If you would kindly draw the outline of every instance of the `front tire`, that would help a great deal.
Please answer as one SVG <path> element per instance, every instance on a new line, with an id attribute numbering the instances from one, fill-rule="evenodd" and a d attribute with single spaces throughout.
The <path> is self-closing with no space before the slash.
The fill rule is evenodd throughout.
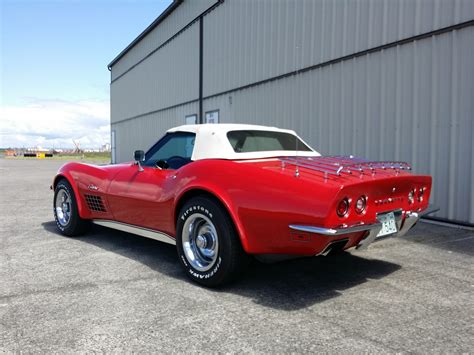
<path id="1" fill-rule="evenodd" d="M 61 234 L 71 237 L 83 234 L 87 231 L 90 225 L 89 221 L 81 218 L 78 211 L 77 200 L 73 190 L 70 184 L 66 179 L 62 179 L 56 184 L 53 203 L 54 216 L 56 224 Z"/>
<path id="2" fill-rule="evenodd" d="M 229 216 L 222 206 L 212 199 L 205 197 L 195 197 L 185 203 L 178 216 L 176 241 L 179 260 L 188 276 L 194 281 L 205 286 L 211 287 L 220 286 L 233 280 L 241 274 L 250 259 L 243 249 L 233 223 Z"/>

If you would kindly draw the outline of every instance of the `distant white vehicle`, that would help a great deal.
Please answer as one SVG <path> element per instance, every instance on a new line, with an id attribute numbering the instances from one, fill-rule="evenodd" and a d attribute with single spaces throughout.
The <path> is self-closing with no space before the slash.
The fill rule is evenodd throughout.
<path id="1" fill-rule="evenodd" d="M 35 147 L 26 149 L 28 150 L 26 151 L 37 152 L 49 152 L 50 150 L 51 149 L 42 148 L 41 146 L 37 146 Z"/>

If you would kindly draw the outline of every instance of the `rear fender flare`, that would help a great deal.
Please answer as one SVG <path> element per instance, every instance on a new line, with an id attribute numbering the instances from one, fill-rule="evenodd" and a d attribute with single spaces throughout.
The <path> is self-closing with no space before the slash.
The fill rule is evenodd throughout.
<path id="1" fill-rule="evenodd" d="M 249 251 L 248 239 L 243 225 L 240 220 L 238 216 L 236 207 L 232 202 L 231 198 L 223 191 L 217 188 L 209 187 L 197 186 L 193 186 L 187 188 L 180 193 L 175 200 L 174 204 L 175 208 L 174 220 L 175 224 L 179 213 L 178 207 L 182 205 L 184 201 L 190 197 L 195 194 L 206 194 L 211 196 L 221 203 L 221 205 L 225 208 L 231 219 L 236 229 L 242 244 L 243 249 L 247 252 Z"/>

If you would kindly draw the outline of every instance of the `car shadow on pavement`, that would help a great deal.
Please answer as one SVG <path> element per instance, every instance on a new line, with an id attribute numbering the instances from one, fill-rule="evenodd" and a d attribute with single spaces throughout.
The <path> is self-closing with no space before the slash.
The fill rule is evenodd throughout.
<path id="1" fill-rule="evenodd" d="M 372 279 L 380 279 L 400 269 L 400 265 L 380 260 L 368 259 L 354 255 L 348 252 L 344 252 L 334 255 L 294 259 L 273 264 L 265 264 L 257 263 L 249 269 L 244 278 L 239 282 L 229 286 L 225 291 L 234 293 L 253 298 L 255 302 L 264 306 L 290 311 L 307 307 L 342 295 L 343 291 L 362 284 Z"/>
<path id="2" fill-rule="evenodd" d="M 255 261 L 250 265 L 246 273 L 236 282 L 218 289 L 209 289 L 209 292 L 222 293 L 231 293 L 250 298 L 256 303 L 266 307 L 290 311 L 304 308 L 309 306 L 341 295 L 343 291 L 362 284 L 372 279 L 380 279 L 400 269 L 400 265 L 380 260 L 368 259 L 348 253 L 342 253 L 338 255 L 323 257 L 301 258 L 270 264 L 265 264 Z M 139 262 L 162 274 L 191 283 L 182 270 L 177 258 L 176 250 L 174 246 L 131 234 L 114 230 L 99 226 L 93 226 L 87 234 L 73 240 L 90 244 Z M 46 230 L 60 236 L 54 221 L 42 223 Z"/>

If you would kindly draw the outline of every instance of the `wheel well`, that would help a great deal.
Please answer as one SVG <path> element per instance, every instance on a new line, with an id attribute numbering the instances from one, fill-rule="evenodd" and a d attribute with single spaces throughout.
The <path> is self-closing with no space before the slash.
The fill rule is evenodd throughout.
<path id="1" fill-rule="evenodd" d="M 74 184 L 74 181 L 71 177 L 71 180 L 67 177 L 63 175 L 58 175 L 54 178 L 52 188 L 54 193 L 56 187 L 60 181 L 64 180 L 65 181 L 70 185 L 73 191 L 76 202 L 78 206 L 79 214 L 80 217 L 86 219 L 88 218 L 87 214 L 88 212 L 84 208 L 84 204 L 83 200 L 80 196 L 77 186 L 77 185 Z"/>
<path id="2" fill-rule="evenodd" d="M 183 194 L 176 205 L 174 216 L 175 228 L 177 228 L 177 221 L 178 215 L 181 209 L 188 200 L 195 197 L 206 197 L 217 203 L 228 216 L 240 240 L 242 246 L 245 251 L 245 237 L 239 227 L 237 223 L 234 219 L 232 215 L 226 206 L 217 196 L 210 192 L 206 190 L 200 189 L 192 189 Z"/>
<path id="3" fill-rule="evenodd" d="M 176 223 L 178 216 L 179 213 L 181 209 L 188 200 L 195 197 L 206 197 L 211 199 L 215 202 L 218 203 L 229 216 L 230 218 L 230 215 L 225 205 L 213 194 L 205 190 L 199 189 L 193 189 L 184 193 L 180 198 L 176 206 L 175 210 L 174 219 L 175 223 Z M 232 217 L 231 220 L 233 221 Z"/>
<path id="4" fill-rule="evenodd" d="M 65 180 L 68 181 L 66 177 L 62 175 L 57 175 L 59 176 L 56 176 L 53 182 L 53 191 L 54 191 L 57 185 L 61 180 Z"/>
<path id="5" fill-rule="evenodd" d="M 240 234 L 239 229 L 236 222 L 232 216 L 232 215 L 225 204 L 218 197 L 212 193 L 206 190 L 200 189 L 193 189 L 184 193 L 180 198 L 176 206 L 174 215 L 175 227 L 177 221 L 178 215 L 181 209 L 188 200 L 195 197 L 206 197 L 217 203 L 228 216 L 232 222 L 235 229 L 239 236 L 242 237 Z"/>

